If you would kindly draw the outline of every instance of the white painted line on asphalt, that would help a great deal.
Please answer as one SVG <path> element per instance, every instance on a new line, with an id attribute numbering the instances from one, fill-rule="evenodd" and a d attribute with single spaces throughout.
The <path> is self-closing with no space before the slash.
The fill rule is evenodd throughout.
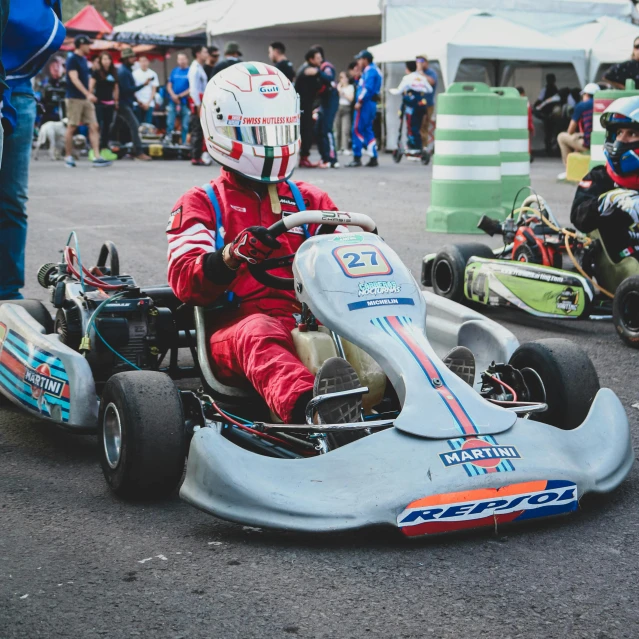
<path id="1" fill-rule="evenodd" d="M 208 542 L 208 545 L 223 545 L 223 542 L 215 541 L 210 541 L 212 542 Z"/>
<path id="2" fill-rule="evenodd" d="M 138 560 L 138 563 L 144 564 L 145 563 L 153 559 L 151 558 L 153 557 L 149 557 L 142 560 Z"/>
<path id="3" fill-rule="evenodd" d="M 156 556 L 156 557 L 164 561 L 166 561 L 168 560 L 167 557 L 162 554 L 160 554 Z"/>
<path id="4" fill-rule="evenodd" d="M 25 594 L 21 596 L 20 599 L 25 599 L 29 597 L 29 594 Z"/>
<path id="5" fill-rule="evenodd" d="M 638 409 L 639 411 L 639 402 L 637 403 L 635 403 L 631 405 L 632 407 Z"/>
<path id="6" fill-rule="evenodd" d="M 244 531 L 253 532 L 262 532 L 262 529 L 258 527 L 244 526 L 243 525 L 243 529 Z"/>

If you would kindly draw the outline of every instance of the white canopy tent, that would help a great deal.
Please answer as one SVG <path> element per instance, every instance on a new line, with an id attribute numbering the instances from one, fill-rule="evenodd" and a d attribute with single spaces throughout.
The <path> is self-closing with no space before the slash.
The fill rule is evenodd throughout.
<path id="1" fill-rule="evenodd" d="M 481 9 L 511 21 L 549 34 L 556 35 L 602 16 L 607 16 L 630 22 L 633 17 L 638 17 L 637 11 L 630 0 L 481 0 Z M 409 33 L 417 28 L 449 17 L 457 13 L 477 7 L 477 0 L 381 0 L 384 23 L 383 41 Z"/>
<path id="2" fill-rule="evenodd" d="M 430 60 L 438 60 L 445 85 L 454 81 L 462 61 L 467 59 L 551 63 L 567 63 L 572 65 L 581 83 L 585 83 L 586 73 L 586 54 L 583 48 L 569 45 L 558 39 L 478 9 L 473 9 L 450 17 L 418 30 L 369 48 L 377 62 L 396 62 L 414 59 L 417 55 L 426 53 Z"/>
<path id="3" fill-rule="evenodd" d="M 593 21 L 566 32 L 562 37 L 564 42 L 572 46 L 582 46 L 588 51 L 587 80 L 592 81 L 598 78 L 603 70 L 602 65 L 619 63 L 629 59 L 634 40 L 639 36 L 639 26 L 613 18 L 601 17 Z"/>
<path id="4" fill-rule="evenodd" d="M 224 44 L 230 40 L 238 41 L 244 58 L 265 61 L 269 42 L 277 40 L 283 41 L 287 48 L 287 54 L 294 64 L 301 64 L 305 52 L 315 43 L 321 43 L 325 48 L 327 56 L 338 69 L 344 69 L 358 51 L 381 39 L 382 21 L 379 0 L 324 0 L 318 3 L 296 0 L 271 0 L 267 2 L 257 2 L 253 0 L 208 0 L 183 7 L 170 9 L 141 18 L 116 27 L 116 31 L 151 33 L 166 35 L 187 35 L 206 32 L 210 42 L 223 49 Z"/>

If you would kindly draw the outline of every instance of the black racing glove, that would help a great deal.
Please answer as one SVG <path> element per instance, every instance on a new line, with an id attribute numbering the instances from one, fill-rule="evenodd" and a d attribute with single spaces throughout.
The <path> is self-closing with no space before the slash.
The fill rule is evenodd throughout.
<path id="1" fill-rule="evenodd" d="M 267 259 L 274 250 L 278 249 L 281 245 L 269 232 L 264 226 L 253 226 L 245 229 L 239 233 L 232 243 L 230 249 L 231 254 L 237 259 L 244 261 L 250 264 L 257 264 Z"/>

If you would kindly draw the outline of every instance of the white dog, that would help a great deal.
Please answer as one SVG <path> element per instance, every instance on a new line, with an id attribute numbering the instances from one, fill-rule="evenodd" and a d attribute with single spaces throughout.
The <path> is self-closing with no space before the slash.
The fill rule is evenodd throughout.
<path id="1" fill-rule="evenodd" d="M 62 158 L 64 154 L 64 143 L 68 121 L 66 117 L 59 121 L 48 121 L 41 126 L 37 140 L 33 152 L 33 159 L 38 160 L 39 151 L 41 146 L 48 142 L 49 148 L 49 156 L 51 160 L 57 160 Z"/>

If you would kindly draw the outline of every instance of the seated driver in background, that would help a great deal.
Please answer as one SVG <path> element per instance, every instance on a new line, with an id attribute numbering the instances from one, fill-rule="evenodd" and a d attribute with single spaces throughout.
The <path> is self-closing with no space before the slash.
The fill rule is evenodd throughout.
<path id="1" fill-rule="evenodd" d="M 571 210 L 571 221 L 577 229 L 587 234 L 597 229 L 611 259 L 616 263 L 629 256 L 639 259 L 639 97 L 619 98 L 609 106 L 601 116 L 601 122 L 606 131 L 604 150 L 607 164 L 593 168 L 582 180 L 578 186 Z"/>
<path id="2" fill-rule="evenodd" d="M 299 128 L 299 98 L 289 80 L 274 67 L 259 62 L 241 62 L 219 73 L 209 83 L 202 99 L 201 120 L 208 152 L 222 167 L 221 174 L 207 185 L 190 189 L 176 203 L 167 227 L 169 284 L 178 298 L 188 304 L 207 306 L 220 302 L 226 308 L 214 314 L 210 343 L 212 364 L 217 378 L 227 385 L 252 384 L 273 411 L 286 423 L 304 423 L 306 406 L 314 394 L 348 390 L 359 386 L 357 375 L 348 362 L 339 358 L 329 358 L 314 377 L 297 357 L 291 333 L 296 324 L 292 314 L 302 311 L 293 291 L 282 291 L 266 287 L 255 280 L 248 270 L 249 265 L 296 252 L 306 237 L 325 231 L 332 232 L 334 227 L 293 228 L 275 240 L 266 229 L 286 215 L 307 209 L 338 210 L 329 196 L 313 185 L 288 181 L 298 161 L 300 143 Z M 359 420 L 362 398 L 344 398 L 324 403 L 318 410 L 320 423 L 341 423 Z M 292 276 L 289 268 L 281 275 Z"/>

